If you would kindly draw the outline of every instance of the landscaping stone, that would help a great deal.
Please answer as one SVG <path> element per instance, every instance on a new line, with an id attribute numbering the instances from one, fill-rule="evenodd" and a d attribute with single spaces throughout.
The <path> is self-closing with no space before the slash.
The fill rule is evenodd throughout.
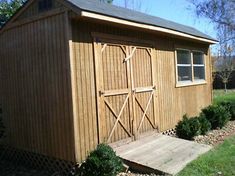
<path id="1" fill-rule="evenodd" d="M 205 135 L 204 136 L 200 135 L 195 137 L 194 139 L 196 142 L 204 144 L 211 145 L 213 146 L 223 142 L 225 138 L 234 134 L 235 134 L 235 121 L 230 121 L 221 129 L 219 129 L 213 130 L 209 132 Z"/>

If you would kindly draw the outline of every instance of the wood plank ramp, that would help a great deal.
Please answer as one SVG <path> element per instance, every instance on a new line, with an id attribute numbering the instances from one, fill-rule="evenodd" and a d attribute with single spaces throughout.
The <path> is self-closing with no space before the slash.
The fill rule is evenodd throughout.
<path id="1" fill-rule="evenodd" d="M 125 163 L 131 167 L 133 167 L 139 171 L 143 171 L 167 174 L 175 175 L 179 172 L 189 163 L 200 155 L 210 150 L 212 147 L 207 145 L 199 144 L 194 142 L 167 136 L 159 134 L 153 134 L 143 138 L 139 140 L 118 146 L 117 144 L 111 145 L 116 152 L 117 155 L 124 160 Z"/>

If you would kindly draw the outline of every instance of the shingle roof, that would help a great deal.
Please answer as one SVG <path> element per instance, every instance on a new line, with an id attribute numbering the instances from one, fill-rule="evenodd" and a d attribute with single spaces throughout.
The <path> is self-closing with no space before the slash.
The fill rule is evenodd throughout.
<path id="1" fill-rule="evenodd" d="M 76 7 L 80 8 L 82 10 L 100 14 L 108 16 L 126 20 L 143 24 L 151 25 L 164 28 L 169 29 L 176 31 L 203 38 L 211 40 L 216 41 L 216 40 L 208 35 L 203 33 L 196 29 L 195 28 L 184 25 L 167 20 L 157 17 L 149 15 L 139 12 L 120 7 L 100 2 L 97 0 L 66 0 Z"/>

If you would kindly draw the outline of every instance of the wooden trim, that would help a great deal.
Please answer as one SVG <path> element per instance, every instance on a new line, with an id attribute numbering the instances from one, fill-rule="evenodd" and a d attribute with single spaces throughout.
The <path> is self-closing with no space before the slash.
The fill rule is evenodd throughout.
<path id="1" fill-rule="evenodd" d="M 155 90 L 155 85 L 154 87 L 152 86 L 148 87 L 139 87 L 134 89 L 135 92 L 137 93 L 150 92 Z"/>
<path id="2" fill-rule="evenodd" d="M 129 90 L 127 89 L 124 89 L 120 90 L 113 90 L 101 92 L 98 92 L 101 94 L 105 97 L 111 96 L 122 95 L 130 93 L 129 92 Z"/>
<path id="3" fill-rule="evenodd" d="M 76 86 L 76 75 L 75 70 L 76 70 L 75 66 L 73 49 L 72 32 L 71 25 L 69 21 L 68 14 L 68 12 L 66 12 L 64 16 L 65 16 L 66 35 L 68 44 L 68 55 L 70 62 L 69 61 L 70 65 L 69 72 L 70 70 L 71 79 L 70 84 L 71 82 L 72 100 L 72 104 L 73 124 L 72 129 L 73 127 L 73 133 L 75 150 L 75 156 L 76 161 L 79 161 L 79 157 L 78 159 L 77 155 L 78 157 L 80 153 L 77 150 L 79 147 L 78 143 L 76 142 L 78 139 L 77 135 L 80 133 L 76 130 L 78 130 L 78 125 L 77 127 L 78 121 L 77 123 L 78 117 L 78 108 L 77 110 L 78 105 L 77 104 L 78 102 L 76 98 L 77 97 Z"/>
<path id="4" fill-rule="evenodd" d="M 93 40 L 93 44 L 94 58 L 95 78 L 96 92 L 96 107 L 97 115 L 98 133 L 98 143 L 100 143 L 105 142 L 100 138 L 104 135 L 101 134 L 103 133 L 101 123 L 102 125 L 101 120 L 102 115 L 101 111 L 102 111 L 101 107 L 101 103 L 99 91 L 100 91 L 102 83 L 101 82 L 101 74 L 100 76 L 101 67 L 99 62 L 101 53 L 101 46 L 100 44 L 95 42 L 95 40 Z"/>
<path id="5" fill-rule="evenodd" d="M 110 17 L 108 16 L 95 13 L 84 11 L 82 11 L 81 14 L 82 17 L 84 17 L 96 19 L 104 21 L 106 21 L 119 24 L 123 24 L 125 25 L 137 27 L 149 30 L 161 32 L 170 34 L 186 38 L 188 38 L 211 44 L 215 44 L 219 42 L 212 40 L 199 37 L 194 36 L 192 35 L 177 31 L 169 29 L 167 29 L 162 27 L 152 26 L 154 25 L 141 24 L 136 22 L 132 22 L 127 20 L 119 19 L 114 17 Z"/>
<path id="6" fill-rule="evenodd" d="M 0 31 L 0 35 L 1 34 L 6 31 L 16 27 L 24 25 L 30 23 L 41 20 L 45 18 L 46 18 L 60 14 L 64 13 L 68 10 L 65 8 L 59 8 L 46 12 L 45 12 L 39 15 L 31 17 L 21 20 L 18 21 L 7 25 L 8 26 L 2 27 L 4 28 Z"/>
<path id="7" fill-rule="evenodd" d="M 189 82 L 191 81 L 187 82 L 185 81 L 184 83 L 183 80 L 181 84 L 179 81 L 176 85 L 176 88 L 183 87 L 194 86 L 207 84 L 207 82 L 205 81 L 197 81 L 191 82 L 193 81 Z"/>
<path id="8" fill-rule="evenodd" d="M 108 43 L 113 41 L 117 42 L 131 42 L 128 44 L 132 43 L 130 44 L 136 44 L 136 43 L 140 45 L 142 44 L 143 45 L 150 46 L 148 47 L 152 47 L 154 46 L 154 42 L 149 40 L 145 40 L 131 37 L 115 35 L 103 33 L 95 32 L 91 32 L 91 36 L 94 38 L 99 38 L 101 39 L 101 43 L 104 42 Z M 147 47 L 143 47 L 139 46 L 136 48 L 149 48 Z M 120 45 L 119 43 L 117 44 Z"/>

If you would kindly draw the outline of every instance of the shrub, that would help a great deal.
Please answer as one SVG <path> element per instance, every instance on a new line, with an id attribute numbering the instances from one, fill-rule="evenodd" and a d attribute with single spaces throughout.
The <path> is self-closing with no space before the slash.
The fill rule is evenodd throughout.
<path id="1" fill-rule="evenodd" d="M 101 144 L 97 146 L 96 150 L 92 151 L 86 160 L 81 166 L 79 176 L 115 176 L 120 172 L 123 170 L 123 164 L 121 160 L 116 155 L 112 148 L 104 144 Z"/>
<path id="2" fill-rule="evenodd" d="M 212 105 L 208 106 L 209 107 L 203 109 L 202 112 L 205 116 L 207 120 L 211 123 L 212 129 L 221 128 L 230 120 L 231 116 L 231 115 L 226 109 L 226 108 L 220 105 Z"/>
<path id="3" fill-rule="evenodd" d="M 177 136 L 181 138 L 190 140 L 194 138 L 193 137 L 199 134 L 200 132 L 200 123 L 198 119 L 199 118 L 193 117 L 195 118 L 188 118 L 187 115 L 184 115 L 183 118 L 183 120 L 179 122 L 178 123 L 176 127 L 176 132 Z"/>
<path id="4" fill-rule="evenodd" d="M 204 114 L 202 112 L 198 118 L 200 125 L 200 134 L 205 135 L 211 128 L 211 124 L 206 118 Z"/>
<path id="5" fill-rule="evenodd" d="M 235 120 L 235 101 L 224 101 L 218 104 L 222 106 L 231 114 L 231 119 L 234 120 Z"/>

